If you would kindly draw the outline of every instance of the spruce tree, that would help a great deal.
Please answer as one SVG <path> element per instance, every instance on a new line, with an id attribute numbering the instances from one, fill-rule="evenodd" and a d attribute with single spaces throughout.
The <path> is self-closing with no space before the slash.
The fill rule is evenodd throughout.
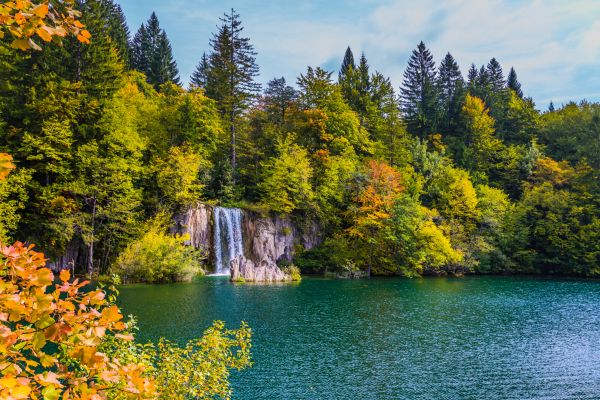
<path id="1" fill-rule="evenodd" d="M 190 79 L 191 85 L 201 88 L 206 88 L 210 66 L 208 57 L 204 52 L 197 66 Z"/>
<path id="2" fill-rule="evenodd" d="M 172 47 L 164 29 L 159 35 L 156 50 L 152 59 L 151 67 L 150 82 L 154 84 L 157 87 L 165 83 L 170 82 L 180 85 L 181 84 L 177 65 L 172 53 Z"/>
<path id="3" fill-rule="evenodd" d="M 126 20 L 126 18 L 120 5 L 115 3 L 111 0 L 103 0 L 107 11 L 107 33 L 112 39 L 114 45 L 118 51 L 121 60 L 128 64 L 130 60 L 130 49 L 129 45 L 130 39 L 130 32 Z"/>
<path id="4" fill-rule="evenodd" d="M 548 110 L 549 112 L 553 112 L 555 111 L 555 107 L 553 101 L 551 101 L 549 105 Z"/>
<path id="5" fill-rule="evenodd" d="M 458 64 L 450 53 L 448 53 L 440 64 L 438 75 L 438 85 L 440 98 L 442 102 L 448 102 L 453 96 L 458 85 L 463 83 L 463 79 Z"/>
<path id="6" fill-rule="evenodd" d="M 517 75 L 513 67 L 511 67 L 507 80 L 507 88 L 513 90 L 519 97 L 523 98 L 523 94 L 522 90 L 521 85 L 517 78 Z"/>
<path id="7" fill-rule="evenodd" d="M 361 97 L 367 97 L 371 89 L 370 75 L 369 70 L 369 66 L 366 57 L 364 53 L 362 53 L 357 71 L 358 75 L 358 90 Z"/>
<path id="8" fill-rule="evenodd" d="M 163 83 L 172 82 L 179 85 L 180 83 L 178 68 L 173 56 L 170 42 L 165 31 L 161 29 L 159 21 L 154 11 L 146 24 L 142 25 L 134 37 L 132 44 L 132 67 L 146 74 L 147 81 L 158 89 Z"/>
<path id="9" fill-rule="evenodd" d="M 256 83 L 254 79 L 258 75 L 259 69 L 255 59 L 256 53 L 250 39 L 242 36 L 243 29 L 239 14 L 232 9 L 230 14 L 226 14 L 220 19 L 222 23 L 218 31 L 210 41 L 212 52 L 209 57 L 210 68 L 206 88 L 206 94 L 217 102 L 220 111 L 227 124 L 231 139 L 230 148 L 230 156 L 233 180 L 235 186 L 237 161 L 236 148 L 236 133 L 239 123 L 239 119 L 243 112 L 251 105 L 260 89 L 260 84 Z"/>
<path id="10" fill-rule="evenodd" d="M 500 93 L 504 89 L 505 83 L 504 77 L 501 65 L 499 63 L 495 58 L 492 58 L 488 64 L 486 70 L 487 74 L 489 78 L 489 82 L 491 89 L 494 93 Z"/>
<path id="11" fill-rule="evenodd" d="M 149 62 L 148 57 L 150 53 L 150 45 L 148 33 L 147 33 L 145 24 L 142 24 L 136 33 L 131 43 L 130 64 L 133 69 L 137 69 L 139 71 L 148 71 L 149 67 Z"/>
<path id="12" fill-rule="evenodd" d="M 423 42 L 421 42 L 413 52 L 409 60 L 408 66 L 404 74 L 403 86 L 401 88 L 400 100 L 401 108 L 408 126 L 409 132 L 418 136 L 419 138 L 424 139 L 430 134 L 435 133 L 437 116 L 436 99 L 437 97 L 435 84 L 436 78 L 436 70 L 432 55 Z"/>
<path id="13" fill-rule="evenodd" d="M 471 88 L 471 89 L 476 86 L 478 77 L 478 71 L 476 66 L 473 62 L 470 67 L 467 76 L 469 88 Z"/>
<path id="14" fill-rule="evenodd" d="M 440 64 L 438 74 L 437 85 L 439 94 L 440 112 L 440 121 L 439 126 L 442 134 L 446 135 L 453 134 L 457 125 L 460 116 L 464 91 L 464 81 L 458 65 L 451 54 L 448 53 Z"/>
<path id="15" fill-rule="evenodd" d="M 350 70 L 355 70 L 356 68 L 354 57 L 353 53 L 350 47 L 348 46 L 346 50 L 342 64 L 339 73 L 339 81 L 341 82 L 346 77 Z"/>

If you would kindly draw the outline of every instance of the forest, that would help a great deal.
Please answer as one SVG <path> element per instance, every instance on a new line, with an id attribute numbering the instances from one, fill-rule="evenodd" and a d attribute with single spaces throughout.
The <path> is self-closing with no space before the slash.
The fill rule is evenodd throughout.
<path id="1" fill-rule="evenodd" d="M 198 66 L 184 88 L 169 39 L 155 13 L 133 34 L 119 5 L 111 0 L 91 0 L 76 3 L 86 30 L 83 37 L 66 36 L 59 45 L 47 44 L 43 32 L 31 51 L 21 51 L 23 43 L 6 34 L 0 41 L 0 152 L 11 154 L 17 168 L 0 184 L 0 237 L 5 244 L 17 240 L 35 244 L 51 260 L 78 249 L 76 272 L 102 276 L 127 267 L 131 259 L 145 253 L 148 275 L 186 276 L 200 268 L 206 256 L 182 245 L 182 238 L 172 237 L 168 230 L 172 216 L 199 201 L 291 216 L 295 221 L 317 221 L 326 239 L 318 248 L 301 252 L 294 262 L 305 274 L 332 271 L 362 271 L 376 275 L 404 275 L 486 273 L 531 273 L 597 276 L 600 272 L 600 105 L 583 100 L 539 110 L 519 82 L 514 68 L 503 68 L 495 57 L 481 67 L 473 64 L 464 76 L 451 53 L 437 59 L 421 41 L 411 54 L 402 82 L 394 83 L 370 65 L 366 54 L 341 47 L 339 72 L 311 65 L 292 83 L 278 76 L 261 86 L 255 50 L 235 10 L 225 12 L 213 37 L 206 38 L 209 52 L 198 55 Z M 171 262 L 155 270 L 167 253 Z"/>

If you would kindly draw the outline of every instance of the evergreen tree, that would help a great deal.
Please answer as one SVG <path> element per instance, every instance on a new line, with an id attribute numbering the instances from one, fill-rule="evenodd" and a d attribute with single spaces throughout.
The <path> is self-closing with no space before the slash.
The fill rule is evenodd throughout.
<path id="1" fill-rule="evenodd" d="M 521 87 L 521 85 L 517 78 L 517 75 L 513 67 L 511 67 L 507 80 L 507 88 L 513 90 L 519 97 L 523 98 L 523 93 Z"/>
<path id="2" fill-rule="evenodd" d="M 286 84 L 285 77 L 276 78 L 268 82 L 264 96 L 264 100 L 266 108 L 274 117 L 274 119 L 279 126 L 282 126 L 285 122 L 288 110 L 292 102 L 296 99 L 297 95 L 296 90 L 292 87 Z"/>
<path id="3" fill-rule="evenodd" d="M 462 98 L 464 94 L 464 81 L 458 65 L 451 54 L 448 53 L 440 64 L 437 83 L 439 96 L 440 110 L 440 129 L 444 135 L 452 134 L 454 129 L 457 126 L 461 111 Z"/>
<path id="4" fill-rule="evenodd" d="M 208 57 L 204 52 L 196 68 L 191 77 L 190 82 L 193 85 L 200 88 L 206 88 L 210 66 Z"/>
<path id="5" fill-rule="evenodd" d="M 490 77 L 488 71 L 484 65 L 482 65 L 478 73 L 477 85 L 482 88 L 487 87 L 490 83 Z"/>
<path id="6" fill-rule="evenodd" d="M 476 66 L 473 62 L 470 67 L 468 73 L 467 80 L 468 78 L 468 84 L 471 89 L 477 84 L 478 75 L 478 71 Z"/>
<path id="7" fill-rule="evenodd" d="M 371 80 L 368 63 L 364 52 L 361 56 L 358 66 L 354 66 L 352 57 L 352 64 L 349 63 L 347 67 L 343 67 L 350 58 L 346 57 L 342 66 L 344 73 L 340 75 L 339 83 L 344 97 L 353 110 L 357 112 L 361 118 L 361 121 L 364 122 L 371 100 Z"/>
<path id="8" fill-rule="evenodd" d="M 488 64 L 486 70 L 487 74 L 489 78 L 489 82 L 491 89 L 494 93 L 500 93 L 504 89 L 505 83 L 502 68 L 498 61 L 493 57 Z"/>
<path id="9" fill-rule="evenodd" d="M 356 68 L 354 57 L 353 53 L 350 47 L 348 46 L 346 50 L 342 64 L 339 73 L 339 80 L 340 82 L 344 80 L 350 70 L 355 70 Z"/>
<path id="10" fill-rule="evenodd" d="M 430 134 L 435 133 L 437 116 L 436 103 L 436 90 L 435 86 L 436 74 L 435 64 L 432 55 L 423 42 L 420 42 L 416 50 L 414 50 L 409 60 L 408 66 L 404 74 L 404 79 L 400 97 L 401 101 L 401 107 L 410 133 L 416 134 L 419 138 L 424 139 Z"/>
<path id="11" fill-rule="evenodd" d="M 230 156 L 233 180 L 235 186 L 237 160 L 236 131 L 239 125 L 239 119 L 242 114 L 252 103 L 260 89 L 260 84 L 256 83 L 254 79 L 258 74 L 259 69 L 255 59 L 256 53 L 250 39 L 241 36 L 243 29 L 239 16 L 233 8 L 230 14 L 226 14 L 221 19 L 222 25 L 210 41 L 212 52 L 209 58 L 211 67 L 206 86 L 206 95 L 216 100 L 222 115 L 226 121 L 231 140 L 230 147 Z"/>
<path id="12" fill-rule="evenodd" d="M 172 82 L 178 85 L 180 84 L 179 74 L 176 62 L 173 57 L 171 45 L 166 33 L 160 26 L 159 21 L 154 11 L 145 25 L 142 25 L 134 37 L 132 44 L 132 67 L 145 74 L 148 82 L 152 84 L 158 89 L 161 85 L 168 82 Z"/>
<path id="13" fill-rule="evenodd" d="M 148 71 L 150 63 L 149 62 L 150 47 L 149 36 L 146 30 L 145 24 L 142 24 L 136 33 L 131 43 L 130 63 L 131 67 L 140 71 Z"/>
<path id="14" fill-rule="evenodd" d="M 359 103 L 357 112 L 362 115 L 366 114 L 370 98 L 371 89 L 371 82 L 368 63 L 366 57 L 364 53 L 362 53 L 357 71 L 358 77 L 357 81 L 358 87 Z"/>
<path id="15" fill-rule="evenodd" d="M 128 64 L 130 60 L 130 49 L 129 45 L 130 39 L 130 31 L 126 21 L 126 18 L 120 5 L 115 3 L 111 0 L 103 0 L 107 13 L 107 33 L 111 38 L 115 47 L 118 51 L 121 60 Z"/>
<path id="16" fill-rule="evenodd" d="M 555 107 L 553 101 L 551 101 L 549 105 L 548 110 L 549 112 L 553 112 L 555 111 Z"/>

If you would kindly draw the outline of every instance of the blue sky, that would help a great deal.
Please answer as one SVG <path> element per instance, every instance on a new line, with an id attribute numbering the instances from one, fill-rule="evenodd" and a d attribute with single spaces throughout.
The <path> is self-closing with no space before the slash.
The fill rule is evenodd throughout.
<path id="1" fill-rule="evenodd" d="M 345 1 L 337 0 L 261 1 L 228 0 L 220 1 L 192 0 L 117 0 L 123 8 L 133 34 L 152 12 L 156 12 L 171 41 L 183 81 L 187 82 L 202 53 L 209 50 L 209 40 L 223 13 L 233 7 L 241 15 L 246 35 L 250 37 L 258 53 L 257 60 L 261 69 L 260 81 L 264 83 L 276 76 L 283 76 L 291 83 L 309 66 L 321 66 L 337 72 L 346 47 L 350 45 L 357 58 L 364 50 L 372 69 L 391 77 L 396 89 L 400 84 L 409 54 L 422 39 L 429 47 L 438 63 L 449 50 L 461 65 L 464 76 L 471 62 L 481 65 L 496 56 L 507 73 L 511 65 L 515 68 L 526 95 L 532 96 L 539 108 L 545 108 L 552 99 L 557 106 L 567 101 L 586 99 L 600 102 L 600 1 L 596 0 L 416 0 L 365 0 Z"/>

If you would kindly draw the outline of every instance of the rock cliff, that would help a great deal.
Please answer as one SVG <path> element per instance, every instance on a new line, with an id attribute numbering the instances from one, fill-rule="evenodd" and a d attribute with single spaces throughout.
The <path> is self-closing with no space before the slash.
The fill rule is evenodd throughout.
<path id="1" fill-rule="evenodd" d="M 252 211 L 242 210 L 242 217 L 241 226 L 243 246 L 243 256 L 235 255 L 230 258 L 231 280 L 239 280 L 272 282 L 289 280 L 289 276 L 283 273 L 277 265 L 278 261 L 291 261 L 296 253 L 301 249 L 310 249 L 319 244 L 321 240 L 318 226 L 312 222 L 304 221 L 300 224 L 287 217 L 282 217 L 275 215 L 266 216 Z M 198 204 L 182 215 L 176 217 L 173 233 L 190 234 L 189 245 L 207 250 L 209 254 L 209 261 L 213 264 L 215 259 L 214 230 L 215 219 L 213 207 L 205 204 Z M 230 247 L 230 243 L 221 243 L 220 248 L 226 249 Z M 227 241 L 227 235 L 221 235 L 221 240 Z M 221 230 L 227 227 L 221 226 Z"/>

